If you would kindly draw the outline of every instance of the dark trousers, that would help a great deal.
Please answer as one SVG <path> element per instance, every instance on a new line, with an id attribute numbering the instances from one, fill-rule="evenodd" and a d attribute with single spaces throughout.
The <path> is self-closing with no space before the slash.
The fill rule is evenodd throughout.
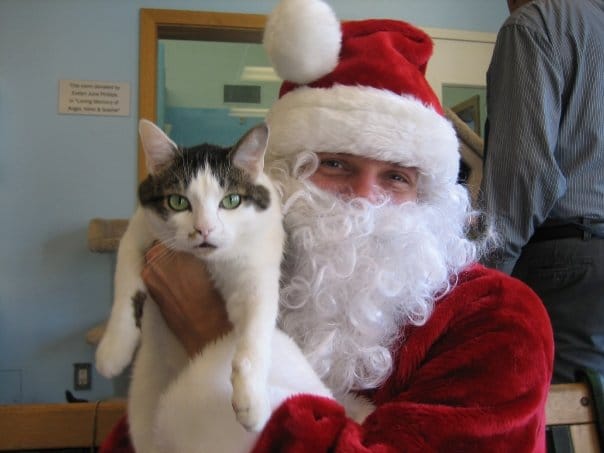
<path id="1" fill-rule="evenodd" d="M 553 383 L 570 382 L 575 381 L 575 371 L 579 368 L 591 368 L 604 375 L 604 239 L 583 240 L 579 238 L 569 238 L 531 243 L 526 245 L 515 267 L 512 275 L 527 283 L 542 299 L 551 319 L 555 342 L 555 358 Z"/>

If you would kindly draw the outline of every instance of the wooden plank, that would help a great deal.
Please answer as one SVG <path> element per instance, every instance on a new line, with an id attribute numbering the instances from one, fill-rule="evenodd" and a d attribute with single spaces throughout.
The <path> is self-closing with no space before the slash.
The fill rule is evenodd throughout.
<path id="1" fill-rule="evenodd" d="M 153 11 L 142 9 L 140 11 L 139 50 L 139 94 L 138 99 L 139 119 L 144 118 L 155 122 L 157 119 L 157 97 L 156 93 L 157 75 L 157 69 L 158 29 L 157 20 Z M 146 178 L 147 172 L 142 145 L 139 137 L 137 144 L 137 179 L 139 183 Z"/>
<path id="2" fill-rule="evenodd" d="M 591 398 L 591 393 L 587 385 L 583 383 L 572 383 L 568 384 L 555 384 L 550 387 L 546 408 L 546 419 L 548 425 L 567 424 L 577 424 L 593 422 L 595 419 L 593 406 L 593 402 Z"/>
<path id="3" fill-rule="evenodd" d="M 601 453 L 598 436 L 596 429 L 595 424 L 591 423 L 590 424 L 572 425 L 570 428 L 574 451 L 580 453 Z"/>
<path id="4" fill-rule="evenodd" d="M 95 403 L 74 403 L 0 405 L 0 451 L 29 449 L 76 448 L 98 446 L 125 412 L 126 408 L 126 402 L 121 400 L 112 400 Z"/>

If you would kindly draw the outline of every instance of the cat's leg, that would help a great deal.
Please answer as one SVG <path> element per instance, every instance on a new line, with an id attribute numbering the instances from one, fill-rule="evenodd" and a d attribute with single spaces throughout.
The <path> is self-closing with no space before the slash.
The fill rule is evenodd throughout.
<path id="1" fill-rule="evenodd" d="M 188 364 L 188 358 L 185 351 L 165 324 L 159 310 L 153 301 L 149 298 L 143 313 L 141 346 L 138 352 L 134 365 L 128 400 L 128 418 L 132 442 L 136 452 L 145 453 L 154 451 L 153 428 L 157 411 L 157 407 L 160 396 L 181 371 Z"/>
<path id="2" fill-rule="evenodd" d="M 237 340 L 232 366 L 231 381 L 233 389 L 232 404 L 238 420 L 249 431 L 260 431 L 268 419 L 271 412 L 267 385 L 268 373 L 271 361 L 271 341 L 275 329 L 278 306 L 278 274 L 264 271 L 263 275 L 257 277 L 253 287 L 256 291 L 248 291 L 243 300 L 227 301 L 227 307 L 230 316 L 234 321 Z"/>
<path id="3" fill-rule="evenodd" d="M 114 299 L 110 316 L 103 335 L 96 352 L 95 364 L 97 369 L 103 376 L 110 378 L 119 374 L 131 361 L 139 341 L 140 332 L 136 325 L 133 297 L 145 298 L 146 290 L 140 275 L 142 269 L 145 250 L 152 244 L 153 238 L 148 230 L 142 209 L 139 207 L 129 222 L 128 228 L 122 238 L 118 249 L 114 282 Z"/>

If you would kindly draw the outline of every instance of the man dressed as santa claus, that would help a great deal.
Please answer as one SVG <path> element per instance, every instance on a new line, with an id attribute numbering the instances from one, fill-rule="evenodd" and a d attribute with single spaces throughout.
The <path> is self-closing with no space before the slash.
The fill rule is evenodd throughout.
<path id="1" fill-rule="evenodd" d="M 290 397 L 272 415 L 254 447 L 257 452 L 424 452 L 431 451 L 522 452 L 545 451 L 545 403 L 552 371 L 553 343 L 549 320 L 539 298 L 521 282 L 476 264 L 484 248 L 468 236 L 475 214 L 466 189 L 457 183 L 459 159 L 457 138 L 424 74 L 433 49 L 429 36 L 407 23 L 390 20 L 368 20 L 339 23 L 331 9 L 320 0 L 283 0 L 268 19 L 264 43 L 276 71 L 285 81 L 267 118 L 270 136 L 265 166 L 283 195 L 284 224 L 288 235 L 281 290 L 280 328 L 293 337 L 316 372 L 332 391 L 336 401 L 307 394 Z M 159 260 L 145 270 L 144 279 L 172 329 L 191 354 L 198 353 L 208 341 L 229 329 L 223 305 L 208 281 L 187 278 L 199 274 L 201 263 L 184 257 L 163 267 Z M 351 394 L 361 395 L 371 401 L 366 414 L 348 414 L 338 401 Z M 127 443 L 127 435 L 117 428 L 105 442 L 104 451 L 116 451 Z"/>

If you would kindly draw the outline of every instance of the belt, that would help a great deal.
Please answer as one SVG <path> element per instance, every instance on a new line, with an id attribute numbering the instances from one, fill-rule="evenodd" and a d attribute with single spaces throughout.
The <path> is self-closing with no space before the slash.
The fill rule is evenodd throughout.
<path id="1" fill-rule="evenodd" d="M 598 239 L 604 239 L 604 220 L 587 218 L 573 218 L 571 219 L 563 219 L 547 220 L 543 225 L 536 229 L 529 242 L 537 242 L 560 239 L 575 238 L 579 238 L 585 241 L 589 240 L 593 238 Z"/>

